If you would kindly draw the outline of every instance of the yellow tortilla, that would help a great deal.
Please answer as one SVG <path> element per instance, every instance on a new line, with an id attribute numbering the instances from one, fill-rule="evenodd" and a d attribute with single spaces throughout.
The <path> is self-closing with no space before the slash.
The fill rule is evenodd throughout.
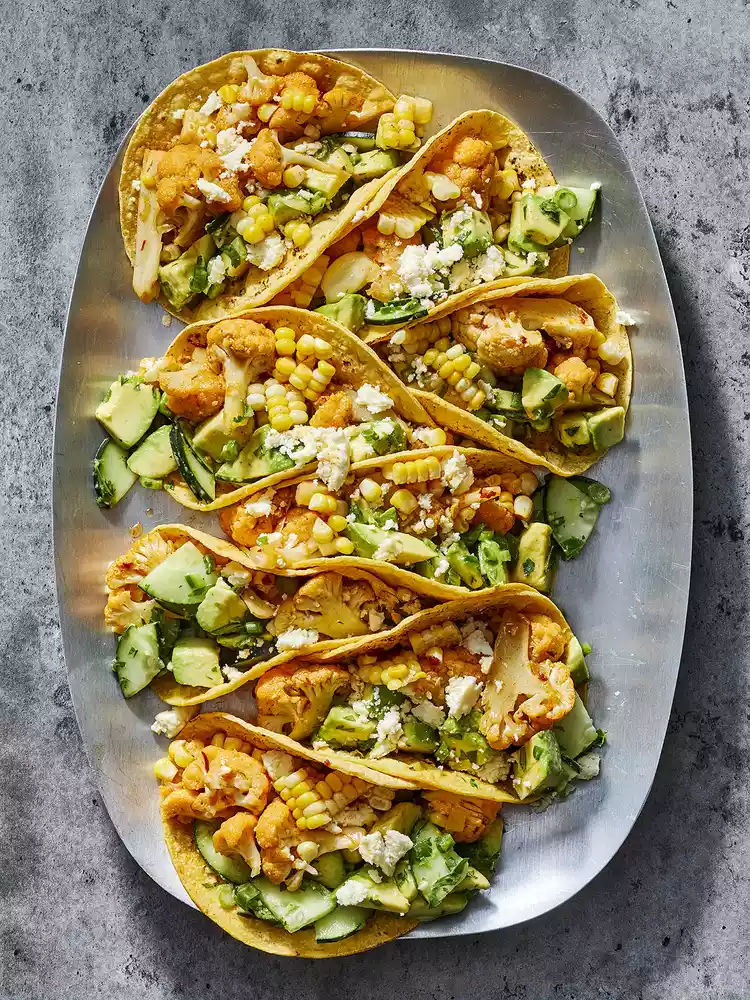
<path id="1" fill-rule="evenodd" d="M 522 284 L 509 285 L 498 282 L 465 292 L 444 302 L 426 319 L 412 325 L 435 320 L 475 303 L 489 303 L 513 297 L 560 297 L 578 305 L 591 315 L 598 330 L 625 351 L 625 359 L 612 369 L 620 381 L 613 401 L 627 411 L 632 391 L 633 366 L 629 338 L 625 327 L 617 321 L 617 301 L 598 276 L 587 274 L 554 279 L 542 278 L 528 279 Z M 593 451 L 575 452 L 564 448 L 556 442 L 544 450 L 535 451 L 527 443 L 513 439 L 481 419 L 445 400 L 436 394 L 414 388 L 410 390 L 438 425 L 473 439 L 483 446 L 499 451 L 520 461 L 543 467 L 562 477 L 582 474 L 603 456 Z"/>
<path id="2" fill-rule="evenodd" d="M 392 177 L 375 193 L 367 207 L 367 218 L 372 217 L 384 204 L 392 191 L 418 206 L 424 199 L 426 188 L 424 174 L 433 160 L 459 138 L 473 136 L 491 142 L 496 150 L 508 148 L 507 167 L 515 169 L 521 181 L 535 179 L 538 187 L 555 186 L 556 180 L 549 166 L 526 134 L 514 122 L 494 110 L 478 110 L 465 113 L 440 132 L 430 138 L 400 174 Z M 508 277 L 449 296 L 443 303 L 430 309 L 429 313 L 417 322 L 427 322 L 442 314 L 443 307 L 476 293 L 480 289 L 517 285 L 527 281 L 529 277 Z M 549 265 L 544 277 L 551 278 L 567 275 L 570 251 L 568 245 L 551 250 Z M 409 324 L 398 323 L 388 326 L 365 325 L 359 332 L 359 336 L 368 342 L 381 340 L 395 330 Z"/>
<path id="3" fill-rule="evenodd" d="M 223 930 L 239 941 L 264 952 L 291 957 L 314 958 L 333 958 L 367 951 L 407 933 L 418 925 L 417 921 L 383 912 L 374 912 L 362 930 L 339 942 L 316 943 L 314 929 L 308 928 L 293 934 L 262 920 L 242 915 L 237 908 L 225 909 L 220 905 L 217 890 L 220 881 L 195 846 L 192 823 L 181 823 L 173 818 L 162 817 L 163 832 L 172 863 L 182 884 L 197 907 Z M 180 734 L 182 739 L 201 739 L 208 742 L 215 733 L 221 731 L 249 742 L 258 749 L 278 749 L 315 762 L 325 764 L 321 754 L 295 744 L 276 734 L 270 734 L 230 715 L 211 713 L 193 719 Z M 361 777 L 365 780 L 392 788 L 414 790 L 414 785 L 361 767 L 358 772 L 348 768 L 342 770 Z"/>
<path id="4" fill-rule="evenodd" d="M 142 114 L 125 153 L 119 187 L 121 227 L 126 251 L 131 262 L 135 261 L 138 196 L 132 182 L 139 180 L 145 150 L 169 150 L 181 129 L 181 122 L 173 117 L 173 112 L 191 106 L 200 107 L 210 93 L 228 83 L 243 83 L 247 79 L 243 58 L 250 56 L 267 75 L 285 75 L 292 72 L 303 72 L 314 77 L 326 90 L 336 82 L 345 82 L 348 89 L 366 99 L 365 111 L 352 113 L 336 130 L 369 128 L 382 113 L 392 110 L 395 98 L 385 86 L 359 68 L 326 56 L 278 49 L 231 52 L 184 74 L 164 89 Z M 312 222 L 312 240 L 303 248 L 289 249 L 285 258 L 277 267 L 267 272 L 253 268 L 214 299 L 203 299 L 192 309 L 174 310 L 163 296 L 158 300 L 165 309 L 186 322 L 202 319 L 217 319 L 267 301 L 306 270 L 330 243 L 334 242 L 390 176 L 386 174 L 359 187 L 343 208 L 319 215 Z M 391 172 L 398 175 L 404 167 Z"/>
<path id="5" fill-rule="evenodd" d="M 288 306 L 268 306 L 245 311 L 232 318 L 248 318 L 274 329 L 283 326 L 290 326 L 301 335 L 307 334 L 324 339 L 335 349 L 330 361 L 336 368 L 335 382 L 355 389 L 366 383 L 374 385 L 393 400 L 395 413 L 406 420 L 419 425 L 434 426 L 434 422 L 428 413 L 396 375 L 383 363 L 374 350 L 334 320 L 317 313 Z M 284 471 L 219 495 L 212 503 L 199 502 L 183 482 L 165 482 L 165 487 L 178 503 L 191 509 L 205 511 L 221 509 L 247 497 L 258 490 L 286 481 L 303 473 L 314 475 L 318 463 Z M 182 364 L 189 359 L 196 348 L 205 347 L 207 334 L 215 321 L 204 321 L 189 326 L 182 330 L 165 353 Z M 351 466 L 356 469 L 363 463 Z"/>

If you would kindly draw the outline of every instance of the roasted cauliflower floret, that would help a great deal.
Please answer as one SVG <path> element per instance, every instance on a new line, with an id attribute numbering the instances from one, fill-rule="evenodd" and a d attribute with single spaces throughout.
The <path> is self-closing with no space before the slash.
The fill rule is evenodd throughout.
<path id="1" fill-rule="evenodd" d="M 329 427 L 344 428 L 350 425 L 352 417 L 352 399 L 349 393 L 342 390 L 322 396 L 314 403 L 315 411 L 308 424 L 313 427 Z"/>
<path id="2" fill-rule="evenodd" d="M 443 649 L 443 666 L 448 677 L 471 676 L 483 680 L 480 657 L 461 646 L 454 646 Z"/>
<path id="3" fill-rule="evenodd" d="M 199 144 L 179 143 L 160 157 L 156 173 L 156 192 L 159 205 L 168 215 L 173 216 L 178 208 L 189 205 L 189 198 L 198 199 L 203 197 L 196 183 L 201 177 L 216 184 L 222 168 L 221 162 L 216 152 Z M 187 194 L 188 202 L 184 199 Z"/>
<path id="4" fill-rule="evenodd" d="M 251 146 L 246 158 L 253 176 L 266 188 L 274 188 L 282 185 L 282 177 L 285 165 L 282 148 L 275 132 L 270 128 L 264 128 L 258 134 Z"/>
<path id="5" fill-rule="evenodd" d="M 303 839 L 302 831 L 298 830 L 290 810 L 281 798 L 275 798 L 261 814 L 255 829 L 255 837 L 260 850 L 263 873 L 275 884 L 280 884 L 292 873 L 294 857 L 291 850 Z"/>
<path id="6" fill-rule="evenodd" d="M 320 98 L 320 93 L 317 83 L 313 77 L 301 72 L 294 72 L 283 77 L 281 89 L 279 93 L 279 106 L 272 116 L 269 122 L 270 128 L 284 132 L 298 133 L 304 125 L 314 114 Z M 290 107 L 283 107 L 287 100 L 291 98 L 292 103 Z"/>
<path id="7" fill-rule="evenodd" d="M 580 398 L 590 389 L 596 377 L 596 372 L 581 359 L 574 356 L 566 359 L 554 368 L 553 374 L 565 384 L 573 397 Z"/>
<path id="8" fill-rule="evenodd" d="M 219 853 L 230 856 L 235 855 L 245 860 L 251 870 L 253 877 L 257 876 L 261 869 L 261 859 L 255 839 L 255 830 L 258 820 L 257 816 L 245 811 L 240 811 L 225 820 L 214 833 L 212 838 L 213 846 Z"/>
<path id="9" fill-rule="evenodd" d="M 505 534 L 512 529 L 515 523 L 515 514 L 496 498 L 482 500 L 475 514 L 475 520 L 484 524 L 498 534 Z"/>
<path id="10" fill-rule="evenodd" d="M 376 220 L 362 227 L 363 252 L 380 267 L 380 275 L 370 284 L 370 295 L 380 301 L 390 301 L 402 290 L 402 282 L 397 274 L 400 258 L 406 246 L 422 244 L 419 232 L 409 239 L 402 239 L 394 235 L 387 235 L 379 232 Z"/>
<path id="11" fill-rule="evenodd" d="M 458 186 L 465 201 L 472 207 L 485 208 L 489 205 L 489 193 L 497 168 L 497 164 L 492 144 L 485 140 L 471 136 L 462 136 L 453 143 L 442 156 L 432 161 L 427 169 L 436 173 L 444 174 Z"/>
<path id="12" fill-rule="evenodd" d="M 480 728 L 492 747 L 499 750 L 524 743 L 537 732 L 551 728 L 574 707 L 575 689 L 568 670 L 563 663 L 550 660 L 535 662 L 530 657 L 531 624 L 527 618 L 514 612 L 508 612 L 501 619 L 497 628 L 493 662 L 482 696 L 483 713 Z"/>
<path id="13" fill-rule="evenodd" d="M 152 611 L 156 604 L 155 600 L 135 601 L 127 588 L 120 588 L 109 593 L 104 615 L 105 619 L 105 624 L 117 634 L 122 634 L 130 625 L 139 626 L 150 621 Z"/>
<path id="14" fill-rule="evenodd" d="M 172 554 L 176 546 L 158 531 L 152 531 L 140 537 L 125 554 L 112 562 L 108 568 L 106 576 L 106 585 L 111 590 L 129 586 L 138 586 L 144 577 Z"/>
<path id="15" fill-rule="evenodd" d="M 581 350 L 588 347 L 597 331 L 593 318 L 582 308 L 564 299 L 529 297 L 505 299 L 504 308 L 508 311 L 514 312 L 525 329 L 543 331 L 565 349 Z"/>
<path id="16" fill-rule="evenodd" d="M 376 600 L 374 590 L 366 581 L 347 581 L 337 573 L 321 573 L 304 584 L 280 606 L 274 620 L 274 630 L 278 634 L 293 628 L 313 629 L 324 636 L 339 639 L 368 634 L 369 630 L 366 606 Z"/>
<path id="17" fill-rule="evenodd" d="M 327 715 L 334 697 L 339 692 L 346 693 L 350 685 L 350 676 L 348 671 L 339 666 L 309 664 L 302 667 L 293 663 L 268 670 L 258 681 L 255 693 L 258 710 L 258 724 L 271 731 L 284 733 L 293 739 L 304 739 L 312 733 Z"/>
<path id="18" fill-rule="evenodd" d="M 436 825 L 448 831 L 457 842 L 471 843 L 480 839 L 497 816 L 501 804 L 495 802 L 463 797 L 445 792 L 429 791 L 423 793 L 423 797 L 428 803 L 427 818 Z"/>
<path id="19" fill-rule="evenodd" d="M 187 818 L 210 819 L 232 813 L 239 807 L 257 815 L 265 808 L 270 788 L 270 782 L 260 762 L 245 753 L 210 745 L 197 750 L 192 762 L 185 767 L 180 777 L 179 783 L 162 789 L 163 796 L 162 809 L 165 815 Z"/>
<path id="20" fill-rule="evenodd" d="M 319 516 L 314 512 L 302 507 L 291 507 L 286 514 L 281 530 L 285 546 L 308 541 L 312 538 L 312 527 Z"/>
<path id="21" fill-rule="evenodd" d="M 479 359 L 500 374 L 517 374 L 530 367 L 545 368 L 548 354 L 542 335 L 538 330 L 526 330 L 516 314 L 499 305 L 492 308 L 482 307 L 471 307 L 458 311 L 452 318 L 452 330 L 457 340 L 476 351 Z"/>
<path id="22" fill-rule="evenodd" d="M 362 234 L 359 228 L 355 228 L 331 246 L 327 248 L 326 253 L 330 260 L 334 260 L 343 255 L 349 253 L 359 250 L 362 238 Z"/>
<path id="23" fill-rule="evenodd" d="M 213 326 L 208 332 L 207 341 L 210 356 L 214 347 L 219 347 L 248 363 L 248 377 L 250 382 L 256 381 L 262 373 L 271 373 L 276 359 L 274 334 L 269 328 L 253 320 L 241 318 L 224 319 Z"/>
<path id="24" fill-rule="evenodd" d="M 540 663 L 545 660 L 563 660 L 569 637 L 561 625 L 546 615 L 535 614 L 528 616 L 530 626 L 529 649 L 530 658 L 535 662 Z"/>
<path id="25" fill-rule="evenodd" d="M 167 405 L 174 414 L 194 422 L 199 422 L 218 413 L 224 405 L 225 391 L 225 381 L 223 375 L 214 371 L 209 367 L 191 362 L 174 372 L 161 372 L 158 379 L 160 388 L 167 394 Z"/>
<path id="26" fill-rule="evenodd" d="M 252 496 L 249 501 L 233 505 L 219 510 L 218 514 L 220 524 L 228 538 L 237 544 L 249 547 L 255 545 L 259 536 L 273 531 L 275 522 L 273 515 L 257 515 L 247 508 L 253 502 Z"/>

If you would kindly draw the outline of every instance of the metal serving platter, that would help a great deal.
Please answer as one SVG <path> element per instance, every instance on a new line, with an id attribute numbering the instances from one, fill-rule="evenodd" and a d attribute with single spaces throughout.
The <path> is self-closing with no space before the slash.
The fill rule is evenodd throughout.
<path id="1" fill-rule="evenodd" d="M 412 938 L 474 933 L 507 927 L 540 915 L 572 897 L 607 864 L 628 834 L 647 797 L 661 751 L 677 677 L 685 623 L 691 556 L 692 482 L 687 400 L 678 333 L 665 277 L 648 215 L 628 162 L 608 126 L 583 99 L 559 83 L 529 70 L 473 58 L 406 51 L 348 50 L 336 54 L 367 69 L 396 92 L 419 93 L 435 102 L 437 128 L 468 109 L 496 108 L 518 122 L 532 136 L 562 183 L 603 185 L 603 210 L 575 244 L 586 252 L 572 252 L 571 271 L 598 273 L 637 322 L 632 333 L 636 376 L 626 441 L 597 466 L 593 474 L 611 487 L 615 499 L 602 513 L 597 534 L 577 561 L 560 567 L 554 594 L 579 636 L 593 645 L 590 705 L 597 724 L 609 733 L 600 779 L 582 785 L 568 800 L 538 815 L 529 808 L 506 808 L 507 832 L 500 872 L 490 888 L 460 916 L 421 927 Z M 58 597 L 70 686 L 81 731 L 112 821 L 129 852 L 153 879 L 179 899 L 189 902 L 172 869 L 161 836 L 152 763 L 165 749 L 149 728 L 159 703 L 149 692 L 126 702 L 110 670 L 114 638 L 103 629 L 104 576 L 107 563 L 129 546 L 129 527 L 182 520 L 220 533 L 216 523 L 181 508 L 163 494 L 137 488 L 111 513 L 97 509 L 91 491 L 90 463 L 103 434 L 93 418 L 94 409 L 114 377 L 144 356 L 161 354 L 180 326 L 165 327 L 159 306 L 143 304 L 135 297 L 118 227 L 117 186 L 122 150 L 102 186 L 90 221 L 70 305 L 59 389 L 55 443 L 54 508 Z M 224 707 L 248 712 L 252 704 L 248 696 L 235 695 Z"/>

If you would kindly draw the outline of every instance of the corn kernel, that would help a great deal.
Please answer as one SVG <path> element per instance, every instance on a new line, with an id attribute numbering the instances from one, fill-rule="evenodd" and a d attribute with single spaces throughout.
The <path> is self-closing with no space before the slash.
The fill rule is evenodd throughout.
<path id="1" fill-rule="evenodd" d="M 235 751 L 239 751 L 242 745 L 242 740 L 236 737 L 230 737 L 228 736 L 225 741 L 224 746 L 225 749 Z"/>
<path id="2" fill-rule="evenodd" d="M 299 857 L 301 859 L 308 864 L 317 858 L 320 848 L 316 842 L 312 841 L 303 841 L 298 844 L 296 850 Z"/>
<path id="3" fill-rule="evenodd" d="M 337 553 L 343 555 L 349 555 L 353 553 L 355 547 L 353 542 L 348 537 L 340 536 L 335 539 L 334 545 Z"/>
<path id="4" fill-rule="evenodd" d="M 321 372 L 324 377 L 329 380 L 335 375 L 336 371 L 335 367 L 326 360 L 320 360 L 317 366 L 317 370 Z"/>
<path id="5" fill-rule="evenodd" d="M 271 418 L 270 422 L 273 429 L 281 433 L 282 433 L 290 429 L 293 425 L 293 421 L 289 411 L 281 413 L 277 416 L 275 415 Z"/>
<path id="6" fill-rule="evenodd" d="M 315 338 L 308 334 L 303 334 L 299 339 L 297 343 L 297 357 L 313 355 L 315 350 Z"/>
<path id="7" fill-rule="evenodd" d="M 234 84 L 226 84 L 218 89 L 218 94 L 219 96 L 225 104 L 231 104 L 237 101 L 239 94 L 239 87 Z"/>
<path id="8" fill-rule="evenodd" d="M 156 761 L 153 768 L 154 775 L 158 780 L 170 781 L 176 776 L 178 769 L 168 756 Z"/>
<path id="9" fill-rule="evenodd" d="M 296 225 L 291 234 L 291 240 L 296 247 L 300 248 L 306 245 L 310 242 L 312 234 L 311 228 L 308 223 L 301 222 Z"/>
<path id="10" fill-rule="evenodd" d="M 369 503 L 376 503 L 380 501 L 382 497 L 382 488 L 380 484 L 374 480 L 369 478 L 364 478 L 359 485 L 359 491 L 363 498 Z"/>
<path id="11" fill-rule="evenodd" d="M 264 237 L 263 229 L 251 218 L 247 217 L 239 222 L 236 227 L 239 234 L 247 243 L 252 244 L 260 242 Z"/>
<path id="12" fill-rule="evenodd" d="M 306 178 L 306 169 L 299 164 L 295 164 L 285 168 L 282 177 L 284 185 L 289 188 L 293 188 L 302 184 Z"/>
<path id="13" fill-rule="evenodd" d="M 277 105 L 273 103 L 264 103 L 258 109 L 257 114 L 260 121 L 266 124 L 277 110 Z"/>
<path id="14" fill-rule="evenodd" d="M 520 495 L 514 498 L 513 507 L 513 511 L 517 517 L 524 521 L 528 521 L 532 519 L 534 508 L 533 500 L 528 496 L 524 495 Z"/>
<path id="15" fill-rule="evenodd" d="M 297 485 L 295 495 L 295 503 L 300 506 L 308 506 L 313 496 L 321 494 L 320 484 L 314 480 L 302 481 Z"/>
<path id="16" fill-rule="evenodd" d="M 334 347 L 322 338 L 316 336 L 315 341 L 315 356 L 320 360 L 326 360 L 332 356 L 334 352 Z M 326 368 L 323 373 L 328 373 L 328 368 Z M 331 375 L 335 373 L 335 369 L 330 373 Z M 319 364 L 318 369 L 322 368 Z"/>
<path id="17" fill-rule="evenodd" d="M 334 514 L 336 510 L 336 506 L 337 502 L 335 498 L 322 492 L 316 492 L 311 498 L 308 505 L 309 509 L 319 513 Z"/>
<path id="18" fill-rule="evenodd" d="M 186 740 L 177 740 L 170 743 L 168 751 L 170 759 L 180 768 L 184 768 L 194 760 L 193 756 L 187 748 Z"/>
<path id="19" fill-rule="evenodd" d="M 622 362 L 626 355 L 626 349 L 613 338 L 609 338 L 602 343 L 599 347 L 598 352 L 599 357 L 607 364 L 614 366 Z"/>
<path id="20" fill-rule="evenodd" d="M 260 198 L 256 195 L 249 195 L 244 199 L 243 204 L 243 210 L 248 214 L 253 208 L 261 203 Z"/>
<path id="21" fill-rule="evenodd" d="M 340 533 L 346 529 L 348 523 L 345 516 L 335 513 L 328 518 L 328 524 L 335 533 Z"/>
<path id="22" fill-rule="evenodd" d="M 148 189 L 152 189 L 156 187 L 156 180 L 155 176 L 149 174 L 141 177 L 141 184 Z"/>
<path id="23" fill-rule="evenodd" d="M 613 373 L 607 372 L 601 374 L 596 378 L 595 383 L 596 388 L 607 396 L 614 397 L 619 384 L 619 379 Z"/>
<path id="24" fill-rule="evenodd" d="M 520 488 L 523 493 L 529 495 L 533 494 L 539 486 L 539 482 L 536 476 L 532 473 L 528 472 L 523 472 L 520 477 Z"/>
<path id="25" fill-rule="evenodd" d="M 421 428 L 418 440 L 414 442 L 414 446 L 419 446 L 438 447 L 446 444 L 447 440 L 446 432 L 440 428 Z"/>
<path id="26" fill-rule="evenodd" d="M 312 529 L 312 536 L 317 543 L 330 543 L 334 537 L 334 533 L 327 523 L 319 518 L 317 518 L 313 524 Z"/>
<path id="27" fill-rule="evenodd" d="M 390 499 L 390 503 L 398 511 L 407 515 L 416 509 L 418 503 L 414 495 L 409 490 L 399 489 L 394 492 Z"/>

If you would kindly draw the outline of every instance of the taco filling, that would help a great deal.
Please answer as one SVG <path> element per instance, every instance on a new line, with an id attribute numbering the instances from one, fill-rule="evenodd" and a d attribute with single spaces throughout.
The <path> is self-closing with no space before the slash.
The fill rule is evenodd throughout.
<path id="1" fill-rule="evenodd" d="M 329 671 L 331 690 L 336 677 L 336 690 L 327 709 L 318 704 L 316 716 L 301 716 L 296 675 L 312 668 L 300 661 L 269 670 L 258 680 L 255 692 L 259 726 L 309 742 L 315 749 L 340 751 L 387 772 L 449 789 L 465 789 L 468 795 L 501 795 L 518 800 L 564 790 L 573 778 L 591 770 L 592 760 L 575 761 L 602 741 L 575 686 L 589 679 L 582 648 L 552 604 L 538 597 L 518 607 L 509 598 L 502 607 L 478 607 L 475 615 L 468 607 L 443 614 L 425 628 L 410 630 L 388 649 L 374 649 L 317 665 Z"/>
<path id="2" fill-rule="evenodd" d="M 168 701 L 199 703 L 239 686 L 252 676 L 250 668 L 282 662 L 294 655 L 342 646 L 392 627 L 434 603 L 404 587 L 391 587 L 365 572 L 320 572 L 308 577 L 288 577 L 250 568 L 236 560 L 243 555 L 225 542 L 178 525 L 158 528 L 136 540 L 127 553 L 114 561 L 107 570 L 107 602 L 104 613 L 105 623 L 118 637 L 114 669 L 125 697 L 131 697 L 149 685 Z M 312 698 L 317 682 L 313 675 L 308 692 Z M 171 716 L 164 724 L 178 724 Z M 323 688 L 315 697 L 326 696 Z"/>
<path id="3" fill-rule="evenodd" d="M 446 444 L 447 432 L 431 425 L 430 418 L 391 372 L 358 340 L 323 317 L 275 306 L 210 325 L 200 324 L 182 333 L 165 357 L 142 359 L 137 373 L 118 378 L 95 414 L 111 437 L 98 456 L 95 477 L 99 505 L 112 507 L 138 479 L 149 488 L 167 488 L 178 501 L 191 505 L 232 502 L 226 497 L 243 485 L 290 474 L 302 468 L 313 469 L 330 490 L 339 490 L 351 467 L 365 460 L 415 448 Z"/>
<path id="4" fill-rule="evenodd" d="M 177 872 L 200 908 L 236 937 L 264 950 L 305 955 L 327 954 L 324 945 L 352 937 L 347 947 L 327 951 L 332 954 L 363 950 L 413 929 L 417 922 L 460 912 L 477 891 L 488 888 L 500 855 L 503 826 L 496 803 L 417 789 L 402 782 L 391 788 L 387 776 L 365 771 L 368 779 L 277 749 L 272 739 L 235 719 L 217 714 L 199 720 L 198 733 L 170 744 L 168 755 L 155 763 L 165 835 Z"/>
<path id="5" fill-rule="evenodd" d="M 386 176 L 406 161 L 417 148 L 433 110 L 430 101 L 405 95 L 395 101 L 385 88 L 359 71 L 334 60 L 279 51 L 267 53 L 243 53 L 217 62 L 200 87 L 202 67 L 188 75 L 199 82 L 156 100 L 165 107 L 135 133 L 134 150 L 127 153 L 123 177 L 133 175 L 124 197 L 124 222 L 137 212 L 137 229 L 129 249 L 134 266 L 133 289 L 146 302 L 160 295 L 167 306 L 178 314 L 199 309 L 206 300 L 230 300 L 250 290 L 256 303 L 271 298 L 274 288 L 262 285 L 262 276 L 296 267 L 306 246 L 315 246 L 319 253 L 336 235 L 337 224 L 328 224 L 359 191 L 354 204 L 361 209 Z M 129 157 L 141 157 L 138 176 Z"/>
<path id="6" fill-rule="evenodd" d="M 577 285 L 600 283 L 592 276 L 546 283 L 551 294 L 545 295 L 544 282 L 538 282 L 525 293 L 513 295 L 509 289 L 487 294 L 429 322 L 395 332 L 387 344 L 376 345 L 380 354 L 409 387 L 431 396 L 419 396 L 438 422 L 476 437 L 484 443 L 500 448 L 509 438 L 526 446 L 530 461 L 532 454 L 554 459 L 585 458 L 584 467 L 623 439 L 630 383 L 630 352 L 627 336 L 619 324 L 600 323 L 565 290 L 557 287 L 563 281 L 574 293 Z M 450 420 L 455 408 L 472 417 L 471 423 Z M 430 406 L 429 398 L 442 400 L 448 407 Z M 495 437 L 481 437 L 483 424 Z"/>

